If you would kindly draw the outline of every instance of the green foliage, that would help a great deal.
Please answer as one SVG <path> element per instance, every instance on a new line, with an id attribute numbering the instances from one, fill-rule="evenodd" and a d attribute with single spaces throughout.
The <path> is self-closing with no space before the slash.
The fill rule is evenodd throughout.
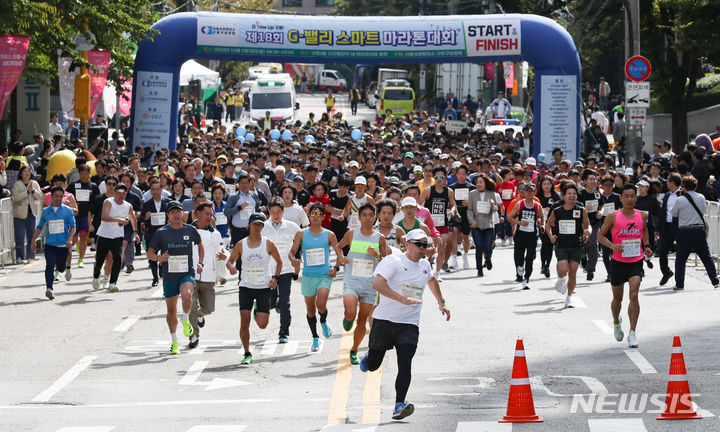
<path id="1" fill-rule="evenodd" d="M 720 74 L 712 74 L 714 75 L 709 75 L 699 79 L 697 82 L 697 87 L 698 91 L 707 91 L 712 89 L 717 86 L 720 86 Z"/>
<path id="2" fill-rule="evenodd" d="M 83 63 L 82 54 L 77 51 L 73 39 L 74 34 L 85 34 L 85 26 L 96 36 L 95 49 L 111 51 L 111 61 L 108 76 L 110 82 L 119 85 L 122 77 L 131 77 L 134 61 L 127 47 L 127 41 L 138 43 L 147 37 L 148 30 L 156 19 L 150 0 L 48 0 L 43 2 L 28 0 L 2 0 L 0 8 L 0 34 L 29 35 L 30 43 L 24 75 L 45 81 L 51 80 L 58 75 L 57 64 L 58 50 Z"/>

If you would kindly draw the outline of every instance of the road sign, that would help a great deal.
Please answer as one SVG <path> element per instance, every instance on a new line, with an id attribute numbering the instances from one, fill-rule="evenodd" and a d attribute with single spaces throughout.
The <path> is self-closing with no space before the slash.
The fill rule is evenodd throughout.
<path id="1" fill-rule="evenodd" d="M 649 78 L 651 71 L 651 66 L 649 60 L 642 56 L 634 56 L 628 59 L 625 65 L 625 71 L 627 78 L 631 80 L 636 82 L 640 82 L 645 80 Z"/>
<path id="2" fill-rule="evenodd" d="M 629 108 L 648 108 L 650 105 L 650 82 L 625 82 L 625 105 Z"/>
<path id="3" fill-rule="evenodd" d="M 462 120 L 447 120 L 446 123 L 446 129 L 449 131 L 456 132 L 460 132 L 468 126 L 466 121 Z"/>
<path id="4" fill-rule="evenodd" d="M 627 120 L 629 125 L 634 126 L 644 126 L 646 123 L 646 108 L 628 108 L 627 113 Z"/>

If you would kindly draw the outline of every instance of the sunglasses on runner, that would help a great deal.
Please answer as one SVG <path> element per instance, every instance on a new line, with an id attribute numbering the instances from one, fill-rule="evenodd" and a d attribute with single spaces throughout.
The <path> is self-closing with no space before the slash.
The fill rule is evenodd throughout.
<path id="1" fill-rule="evenodd" d="M 427 248 L 428 247 L 428 243 L 424 242 L 409 242 L 411 243 L 417 247 L 423 249 Z"/>
<path id="2" fill-rule="evenodd" d="M 437 180 L 442 180 L 446 178 L 445 176 L 440 175 L 433 177 Z"/>
<path id="3" fill-rule="evenodd" d="M 319 211 L 312 211 L 314 212 L 310 212 L 309 214 L 311 217 L 324 216 L 324 213 L 323 213 Z"/>

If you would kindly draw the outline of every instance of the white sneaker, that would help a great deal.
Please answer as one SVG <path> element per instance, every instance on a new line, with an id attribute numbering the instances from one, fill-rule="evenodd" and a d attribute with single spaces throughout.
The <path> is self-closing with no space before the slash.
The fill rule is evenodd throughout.
<path id="1" fill-rule="evenodd" d="M 506 239 L 502 239 L 501 246 L 506 246 Z"/>
<path id="2" fill-rule="evenodd" d="M 434 274 L 435 277 L 438 282 L 442 282 L 443 280 L 441 276 L 438 271 L 435 271 Z"/>
<path id="3" fill-rule="evenodd" d="M 566 294 L 567 290 L 567 286 L 565 284 L 564 278 L 558 278 L 558 279 L 555 284 L 555 290 L 561 294 Z"/>
<path id="4" fill-rule="evenodd" d="M 107 276 L 103 276 L 101 280 L 101 288 L 103 289 L 107 289 L 109 284 L 109 277 Z"/>
<path id="5" fill-rule="evenodd" d="M 517 274 L 522 277 L 524 276 L 525 272 L 525 270 L 523 266 L 517 266 L 516 271 L 517 269 Z"/>
<path id="6" fill-rule="evenodd" d="M 512 246 L 513 244 L 513 239 L 511 236 L 509 239 L 509 245 Z"/>
<path id="7" fill-rule="evenodd" d="M 619 342 L 623 341 L 624 336 L 624 332 L 623 332 L 621 324 L 622 324 L 622 319 L 620 318 L 618 324 L 614 324 L 614 333 L 615 339 Z"/>
<path id="8" fill-rule="evenodd" d="M 629 348 L 636 348 L 638 347 L 638 343 L 636 337 L 635 331 L 631 330 L 630 330 L 628 334 L 628 344 Z"/>
<path id="9" fill-rule="evenodd" d="M 452 255 L 448 264 L 448 267 L 454 269 L 458 267 L 457 257 L 456 255 Z"/>
<path id="10" fill-rule="evenodd" d="M 92 281 L 92 286 L 93 290 L 98 290 L 100 286 L 100 282 L 99 278 L 93 278 Z"/>
<path id="11" fill-rule="evenodd" d="M 69 268 L 65 270 L 64 276 L 66 281 L 70 281 L 72 278 L 71 270 Z"/>
<path id="12" fill-rule="evenodd" d="M 568 308 L 574 308 L 574 306 L 572 304 L 571 296 L 567 296 L 565 302 L 565 306 L 563 306 L 567 309 Z"/>
<path id="13" fill-rule="evenodd" d="M 462 255 L 463 261 L 463 269 L 467 270 L 468 268 L 469 270 L 469 261 L 468 254 L 466 253 Z"/>
<path id="14" fill-rule="evenodd" d="M 60 272 L 56 270 L 54 272 L 54 281 L 59 281 L 60 279 Z"/>

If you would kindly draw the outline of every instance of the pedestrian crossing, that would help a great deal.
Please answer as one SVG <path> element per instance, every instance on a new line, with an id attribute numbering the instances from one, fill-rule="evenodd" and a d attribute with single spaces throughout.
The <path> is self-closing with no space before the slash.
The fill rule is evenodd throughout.
<path id="1" fill-rule="evenodd" d="M 252 352 L 254 357 L 273 357 L 292 356 L 306 354 L 318 354 L 322 353 L 325 341 L 321 338 L 318 352 L 311 353 L 310 350 L 312 344 L 312 340 L 291 340 L 284 344 L 278 343 L 278 340 L 263 340 L 250 342 L 250 352 Z M 207 340 L 201 339 L 200 345 L 196 348 L 192 350 L 186 349 L 182 352 L 194 355 L 201 355 L 207 352 L 220 351 L 236 351 L 241 355 L 245 353 L 240 340 Z M 168 352 L 169 348 L 169 340 L 136 340 L 129 343 L 123 350 L 127 353 L 141 353 L 151 355 L 155 355 Z"/>

